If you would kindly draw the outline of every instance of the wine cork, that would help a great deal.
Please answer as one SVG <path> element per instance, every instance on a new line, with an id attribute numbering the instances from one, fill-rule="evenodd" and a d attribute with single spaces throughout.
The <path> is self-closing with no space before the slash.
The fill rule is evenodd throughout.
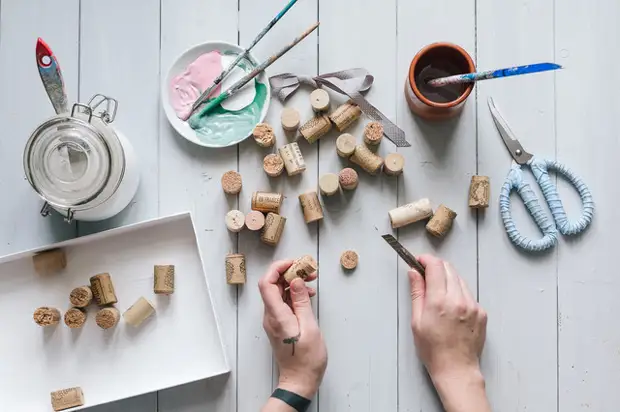
<path id="1" fill-rule="evenodd" d="M 403 171 L 404 167 L 404 157 L 399 153 L 389 153 L 385 158 L 383 170 L 387 175 L 394 176 L 400 175 Z"/>
<path id="2" fill-rule="evenodd" d="M 266 174 L 271 177 L 277 177 L 281 175 L 284 169 L 284 162 L 281 155 L 274 153 L 266 155 L 263 161 L 263 168 Z"/>
<path id="3" fill-rule="evenodd" d="M 93 295 L 94 299 L 98 305 L 105 305 L 114 304 L 118 302 L 110 275 L 107 273 L 103 273 L 94 276 L 90 278 L 91 288 Z"/>
<path id="4" fill-rule="evenodd" d="M 87 317 L 86 312 L 83 308 L 73 307 L 66 312 L 64 316 L 64 321 L 66 325 L 70 328 L 74 329 L 81 328 L 85 324 Z"/>
<path id="5" fill-rule="evenodd" d="M 380 144 L 383 137 L 384 130 L 382 124 L 378 122 L 374 121 L 369 123 L 365 126 L 364 133 L 364 142 L 368 145 L 372 146 L 376 146 Z"/>
<path id="6" fill-rule="evenodd" d="M 323 210 L 317 195 L 316 191 L 312 191 L 299 195 L 299 199 L 302 210 L 303 211 L 304 219 L 307 224 L 323 219 Z"/>
<path id="7" fill-rule="evenodd" d="M 83 392 L 80 387 L 75 387 L 56 391 L 51 393 L 51 403 L 54 411 L 59 411 L 80 406 L 83 406 L 85 402 Z"/>
<path id="8" fill-rule="evenodd" d="M 102 329 L 109 329 L 117 325 L 120 319 L 120 312 L 117 308 L 113 307 L 107 307 L 103 308 L 97 312 L 95 321 L 98 326 Z"/>
<path id="9" fill-rule="evenodd" d="M 255 126 L 252 133 L 255 140 L 258 145 L 265 148 L 274 146 L 276 141 L 276 137 L 273 128 L 268 124 L 264 123 L 260 123 Z"/>
<path id="10" fill-rule="evenodd" d="M 388 212 L 391 222 L 392 228 L 399 228 L 424 219 L 430 218 L 433 214 L 432 207 L 429 199 L 425 198 L 415 202 L 404 205 L 394 209 Z"/>
<path id="11" fill-rule="evenodd" d="M 349 158 L 354 153 L 357 143 L 355 138 L 352 134 L 344 133 L 337 138 L 336 143 L 336 150 L 338 155 L 343 158 Z"/>
<path id="12" fill-rule="evenodd" d="M 282 235 L 286 221 L 284 217 L 274 213 L 268 213 L 265 219 L 265 224 L 260 237 L 262 242 L 269 245 L 274 246 L 278 244 Z"/>
<path id="13" fill-rule="evenodd" d="M 35 254 L 32 258 L 35 270 L 38 274 L 43 275 L 54 273 L 60 271 L 66 267 L 66 255 L 62 249 L 54 249 Z"/>
<path id="14" fill-rule="evenodd" d="M 242 187 L 242 179 L 241 175 L 237 172 L 232 170 L 223 174 L 221 180 L 221 184 L 223 189 L 226 194 L 233 195 L 237 194 L 241 191 Z"/>
<path id="15" fill-rule="evenodd" d="M 354 190 L 358 185 L 358 174 L 354 169 L 350 168 L 345 168 L 339 172 L 339 182 L 341 187 L 345 190 Z"/>
<path id="16" fill-rule="evenodd" d="M 306 170 L 306 164 L 298 144 L 295 141 L 282 147 L 278 150 L 283 162 L 289 176 L 300 174 Z"/>
<path id="17" fill-rule="evenodd" d="M 339 183 L 339 179 L 338 175 L 331 173 L 327 173 L 320 177 L 319 182 L 319 188 L 322 195 L 327 196 L 331 196 L 338 193 L 340 187 Z"/>
<path id="18" fill-rule="evenodd" d="M 321 89 L 315 89 L 310 95 L 310 100 L 312 108 L 316 112 L 322 112 L 326 111 L 329 107 L 330 101 L 330 96 L 325 90 Z"/>
<path id="19" fill-rule="evenodd" d="M 376 175 L 380 171 L 383 164 L 383 159 L 379 156 L 374 153 L 364 145 L 357 145 L 354 154 L 350 157 L 350 161 L 362 167 L 366 171 L 371 174 Z"/>
<path id="20" fill-rule="evenodd" d="M 56 325 L 60 322 L 61 316 L 59 309 L 48 307 L 40 307 L 35 310 L 33 317 L 36 324 L 43 327 Z"/>
<path id="21" fill-rule="evenodd" d="M 356 104 L 351 101 L 349 101 L 340 106 L 329 115 L 330 120 L 332 121 L 340 132 L 342 132 L 355 122 L 361 115 L 361 109 Z"/>
<path id="22" fill-rule="evenodd" d="M 453 222 L 457 215 L 457 213 L 448 208 L 442 204 L 438 207 L 433 216 L 426 226 L 427 231 L 433 235 L 437 237 L 442 237 L 449 231 L 452 226 Z"/>
<path id="23" fill-rule="evenodd" d="M 283 195 L 279 193 L 275 193 L 261 192 L 253 192 L 251 203 L 251 209 L 257 211 L 266 213 L 271 212 L 279 214 L 280 208 L 282 204 L 283 199 Z M 247 219 L 246 222 L 247 225 Z"/>
<path id="24" fill-rule="evenodd" d="M 175 265 L 154 265 L 154 293 L 157 294 L 169 295 L 174 293 L 175 283 Z"/>
<path id="25" fill-rule="evenodd" d="M 69 299 L 71 303 L 74 307 L 83 308 L 89 305 L 93 298 L 93 294 L 91 288 L 88 286 L 80 286 L 72 290 L 70 294 Z"/>
<path id="26" fill-rule="evenodd" d="M 489 177 L 485 176 L 472 176 L 469 192 L 469 208 L 486 208 L 489 206 L 490 194 L 490 181 Z"/>
<path id="27" fill-rule="evenodd" d="M 131 325 L 135 327 L 139 326 L 148 318 L 155 313 L 155 309 L 152 303 L 143 297 L 140 297 L 128 310 L 124 312 L 123 317 L 126 322 Z"/>
<path id="28" fill-rule="evenodd" d="M 303 137 L 311 144 L 315 142 L 320 138 L 326 134 L 331 130 L 331 122 L 326 115 L 319 115 L 314 117 L 304 124 L 299 130 Z"/>
<path id="29" fill-rule="evenodd" d="M 318 265 L 316 261 L 313 257 L 309 255 L 305 255 L 294 261 L 287 271 L 283 275 L 284 279 L 290 284 L 294 279 L 299 278 L 306 280 L 308 276 L 317 271 Z"/>
<path id="30" fill-rule="evenodd" d="M 250 231 L 256 231 L 260 230 L 264 227 L 265 223 L 265 217 L 263 213 L 258 211 L 252 211 L 248 213 L 245 219 L 245 224 Z"/>
<path id="31" fill-rule="evenodd" d="M 299 128 L 300 122 L 300 116 L 299 112 L 295 109 L 291 108 L 284 108 L 281 113 L 281 122 L 282 128 L 286 131 L 291 132 L 295 132 Z"/>
<path id="32" fill-rule="evenodd" d="M 226 214 L 225 219 L 225 223 L 228 230 L 234 233 L 238 233 L 243 229 L 245 225 L 245 221 L 246 217 L 241 211 L 237 210 L 231 210 Z"/>
<path id="33" fill-rule="evenodd" d="M 357 264 L 358 264 L 359 258 L 358 254 L 354 251 L 350 250 L 346 250 L 348 251 L 343 252 L 340 259 L 340 264 L 341 262 L 342 267 L 348 270 L 352 270 L 356 268 Z"/>
<path id="34" fill-rule="evenodd" d="M 245 256 L 242 254 L 228 254 L 226 257 L 226 273 L 227 283 L 231 285 L 240 285 L 246 283 L 246 265 Z"/>

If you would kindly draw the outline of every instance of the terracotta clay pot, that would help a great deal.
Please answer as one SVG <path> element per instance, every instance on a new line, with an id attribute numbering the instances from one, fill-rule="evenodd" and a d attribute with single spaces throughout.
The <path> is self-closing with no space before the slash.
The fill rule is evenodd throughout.
<path id="1" fill-rule="evenodd" d="M 416 81 L 425 67 L 437 67 L 446 70 L 450 75 L 475 72 L 475 66 L 472 58 L 463 48 L 455 44 L 442 42 L 430 44 L 418 52 L 411 62 L 405 85 L 405 96 L 411 111 L 415 114 L 427 120 L 446 120 L 459 114 L 463 109 L 465 101 L 473 90 L 474 84 L 464 85 L 454 100 L 443 102 L 437 102 L 430 99 L 421 92 Z"/>

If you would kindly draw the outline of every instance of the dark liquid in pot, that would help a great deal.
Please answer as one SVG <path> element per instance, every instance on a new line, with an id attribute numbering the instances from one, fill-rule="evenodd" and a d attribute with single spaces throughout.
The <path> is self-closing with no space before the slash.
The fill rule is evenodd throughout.
<path id="1" fill-rule="evenodd" d="M 469 84 L 463 84 L 449 85 L 441 87 L 435 87 L 428 85 L 428 81 L 438 78 L 450 76 L 457 74 L 462 74 L 464 70 L 459 70 L 458 66 L 448 61 L 440 61 L 430 65 L 425 65 L 415 78 L 417 88 L 423 96 L 436 103 L 448 103 L 457 99 L 464 93 Z"/>

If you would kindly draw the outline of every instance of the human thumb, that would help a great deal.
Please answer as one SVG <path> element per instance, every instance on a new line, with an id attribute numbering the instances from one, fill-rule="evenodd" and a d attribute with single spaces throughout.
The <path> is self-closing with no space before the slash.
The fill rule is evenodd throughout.
<path id="1" fill-rule="evenodd" d="M 410 289 L 412 305 L 412 322 L 415 324 L 421 317 L 424 305 L 425 291 L 425 281 L 421 274 L 415 270 L 409 270 L 408 274 L 410 283 Z"/>
<path id="2" fill-rule="evenodd" d="M 304 280 L 297 278 L 290 283 L 290 291 L 293 310 L 302 327 L 304 322 L 315 321 L 308 291 Z"/>

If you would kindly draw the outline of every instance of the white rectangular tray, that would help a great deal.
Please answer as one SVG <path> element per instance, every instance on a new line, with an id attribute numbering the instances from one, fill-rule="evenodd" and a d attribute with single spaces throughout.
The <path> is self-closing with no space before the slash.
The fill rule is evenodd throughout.
<path id="1" fill-rule="evenodd" d="M 203 379 L 229 372 L 228 366 L 199 250 L 194 226 L 190 214 L 186 213 L 153 220 L 67 241 L 46 247 L 0 258 L 0 352 L 2 356 L 0 362 L 0 411 L 51 411 L 50 392 L 76 386 L 83 388 L 86 403 L 85 408 Z M 71 330 L 62 323 L 55 327 L 42 328 L 35 324 L 32 316 L 35 309 L 41 306 L 57 307 L 63 312 L 70 307 L 68 297 L 72 288 L 89 283 L 90 276 L 106 271 L 111 274 L 119 302 L 116 307 L 123 313 L 142 295 L 156 306 L 156 314 L 136 329 L 122 321 L 114 328 L 103 332 L 95 323 L 96 305 L 88 306 L 88 322 L 81 330 Z M 58 247 L 63 248 L 67 256 L 67 268 L 57 275 L 40 276 L 34 272 L 32 257 L 35 252 Z M 153 292 L 153 268 L 154 264 L 174 264 L 176 268 L 176 290 L 172 296 L 156 296 Z"/>

